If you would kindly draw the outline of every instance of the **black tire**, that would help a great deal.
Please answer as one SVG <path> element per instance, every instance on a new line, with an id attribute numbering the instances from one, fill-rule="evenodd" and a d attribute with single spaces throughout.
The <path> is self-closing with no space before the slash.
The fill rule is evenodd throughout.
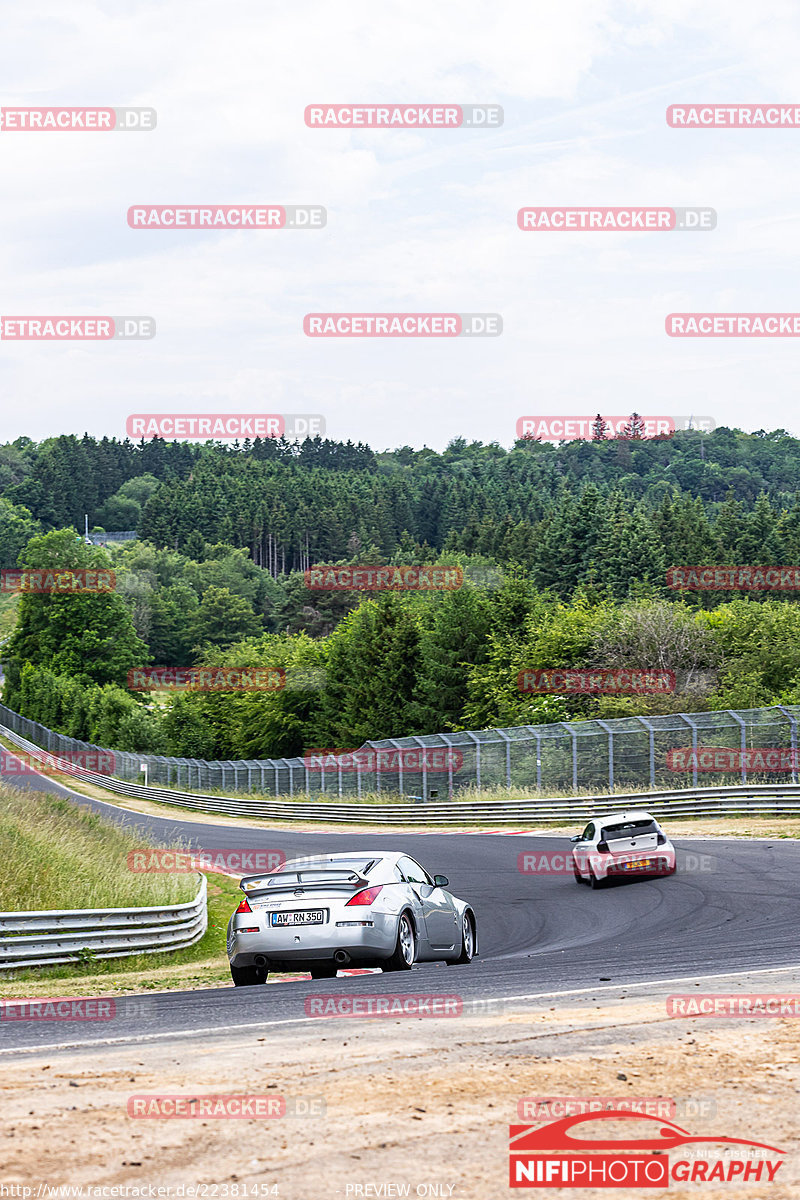
<path id="1" fill-rule="evenodd" d="M 472 962 L 475 951 L 476 934 L 474 920 L 470 913 L 465 913 L 462 920 L 461 937 L 461 949 L 459 957 L 447 960 L 448 965 L 465 965 Z"/>
<path id="2" fill-rule="evenodd" d="M 236 967 L 231 964 L 230 969 L 233 982 L 236 987 L 245 986 L 252 986 L 266 983 L 268 973 L 267 969 L 255 966 L 241 967 Z"/>
<path id="3" fill-rule="evenodd" d="M 335 963 L 329 964 L 318 964 L 310 966 L 309 969 L 312 979 L 321 979 L 334 978 L 337 976 L 338 968 Z"/>
<path id="4" fill-rule="evenodd" d="M 573 869 L 574 877 L 577 883 L 582 884 L 585 882 L 580 872 L 577 867 L 573 860 Z"/>
<path id="5" fill-rule="evenodd" d="M 590 866 L 589 871 L 589 885 L 592 890 L 597 890 L 603 887 L 605 881 L 598 880 Z"/>
<path id="6" fill-rule="evenodd" d="M 415 929 L 409 913 L 404 911 L 400 917 L 398 924 L 397 942 L 393 954 L 383 965 L 383 971 L 410 970 L 416 958 L 417 948 L 417 941 Z"/>

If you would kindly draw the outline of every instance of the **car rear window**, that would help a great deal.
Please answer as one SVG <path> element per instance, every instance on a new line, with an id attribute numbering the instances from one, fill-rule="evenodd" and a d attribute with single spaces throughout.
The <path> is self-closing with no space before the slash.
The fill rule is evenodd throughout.
<path id="1" fill-rule="evenodd" d="M 642 821 L 633 821 L 617 823 L 604 827 L 603 838 L 628 837 L 642 836 L 646 834 L 655 834 L 659 831 L 656 824 L 652 819 Z"/>
<path id="2" fill-rule="evenodd" d="M 300 872 L 306 880 L 310 880 L 312 876 L 319 875 L 322 879 L 329 873 L 335 871 L 344 874 L 350 872 L 366 875 L 380 860 L 372 858 L 368 860 L 339 860 L 334 862 L 323 860 L 302 863 L 292 862 L 285 863 L 279 870 L 284 877 L 288 875 L 295 876 Z M 281 881 L 275 879 L 276 884 Z"/>

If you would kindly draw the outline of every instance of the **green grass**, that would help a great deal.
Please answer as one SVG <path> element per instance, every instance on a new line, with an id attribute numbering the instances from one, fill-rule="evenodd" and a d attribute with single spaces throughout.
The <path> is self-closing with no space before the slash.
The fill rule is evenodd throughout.
<path id="1" fill-rule="evenodd" d="M 195 945 L 179 951 L 136 955 L 115 959 L 90 959 L 71 965 L 2 971 L 0 986 L 4 999 L 75 995 L 83 996 L 118 994 L 217 986 L 230 983 L 230 971 L 226 951 L 226 928 L 230 915 L 243 897 L 236 880 L 213 874 L 208 876 L 208 930 Z"/>
<path id="2" fill-rule="evenodd" d="M 192 899 L 197 887 L 196 877 L 189 875 L 135 873 L 128 868 L 127 855 L 144 844 L 141 835 L 115 825 L 61 797 L 4 787 L 0 789 L 0 911 L 60 908 L 109 908 L 177 903 Z"/>
<path id="3" fill-rule="evenodd" d="M 193 899 L 198 885 L 197 874 L 146 874 L 128 870 L 128 853 L 147 844 L 144 838 L 82 808 L 63 798 L 0 786 L 0 911 L 78 908 L 104 908 L 176 903 Z M 0 987 L 5 997 L 144 991 L 230 982 L 224 932 L 231 913 L 241 899 L 238 881 L 216 874 L 208 874 L 208 930 L 201 940 L 187 949 L 111 959 L 93 959 L 90 954 L 77 964 L 8 970 L 0 972 Z"/>

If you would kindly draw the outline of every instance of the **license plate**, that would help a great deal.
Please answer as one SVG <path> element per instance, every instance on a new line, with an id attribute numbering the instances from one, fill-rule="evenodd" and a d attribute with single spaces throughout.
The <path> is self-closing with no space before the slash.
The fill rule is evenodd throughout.
<path id="1" fill-rule="evenodd" d="M 644 868 L 652 867 L 652 860 L 648 859 L 625 863 L 625 869 L 630 870 L 640 870 Z"/>
<path id="2" fill-rule="evenodd" d="M 270 919 L 272 927 L 307 925 L 320 925 L 325 922 L 326 910 L 300 910 L 288 912 L 272 913 Z"/>

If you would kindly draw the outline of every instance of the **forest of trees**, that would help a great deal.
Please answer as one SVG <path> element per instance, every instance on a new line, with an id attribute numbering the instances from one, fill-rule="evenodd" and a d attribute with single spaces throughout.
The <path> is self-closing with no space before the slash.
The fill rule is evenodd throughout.
<path id="1" fill-rule="evenodd" d="M 625 596 L 636 583 L 663 580 L 665 563 L 749 561 L 752 547 L 762 548 L 765 562 L 797 561 L 800 545 L 800 442 L 782 431 L 752 434 L 721 428 L 710 434 L 684 430 L 669 437 L 552 444 L 522 440 L 510 450 L 456 439 L 443 453 L 405 448 L 376 454 L 366 446 L 312 439 L 299 444 L 270 440 L 241 444 L 136 443 L 61 436 L 37 445 L 25 439 L 0 447 L 0 560 L 11 566 L 31 533 L 84 524 L 105 529 L 135 529 L 152 544 L 200 558 L 204 544 L 226 543 L 248 551 L 254 563 L 277 577 L 322 561 L 352 560 L 367 552 L 389 559 L 451 550 L 529 568 L 539 584 L 565 596 L 591 573 L 595 581 Z"/>
<path id="2" fill-rule="evenodd" d="M 123 749 L 209 758 L 294 756 L 313 746 L 355 746 L 368 739 L 476 727 L 800 702 L 800 613 L 795 592 L 779 595 L 670 591 L 667 568 L 687 564 L 800 565 L 800 443 L 783 432 L 750 434 L 718 428 L 712 435 L 690 431 L 648 441 L 628 438 L 560 445 L 519 441 L 512 450 L 455 440 L 443 453 L 405 448 L 385 453 L 316 439 L 299 445 L 271 441 L 238 446 L 102 441 L 64 436 L 37 445 L 24 439 L 0 448 L 0 558 L 3 566 L 114 567 L 118 585 L 107 595 L 22 595 L 17 602 L 15 630 L 4 648 L 5 703 L 45 724 L 86 740 Z M 454 591 L 365 593 L 309 591 L 302 569 L 321 562 L 460 564 L 465 584 Z M 538 667 L 664 668 L 676 672 L 677 691 L 661 696 L 557 696 L 520 693 L 518 673 Z M 127 688 L 129 670 L 147 665 L 282 669 L 287 686 L 270 693 L 143 694 Z M 83 543 L 83 513 L 94 527 L 138 529 L 139 540 L 105 550 Z"/>

